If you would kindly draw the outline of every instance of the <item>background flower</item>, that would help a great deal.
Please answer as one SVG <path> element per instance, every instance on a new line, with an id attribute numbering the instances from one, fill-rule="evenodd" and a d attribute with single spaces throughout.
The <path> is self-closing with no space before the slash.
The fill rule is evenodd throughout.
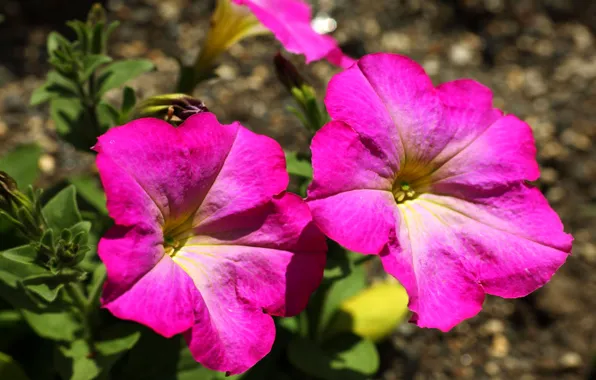
<path id="1" fill-rule="evenodd" d="M 271 315 L 289 316 L 299 313 L 322 278 L 326 249 L 323 235 L 313 226 L 308 208 L 297 196 L 284 192 L 288 182 L 283 152 L 274 140 L 253 133 L 238 124 L 220 125 L 213 114 L 203 113 L 191 117 L 178 128 L 158 119 L 140 119 L 111 130 L 99 138 L 97 163 L 108 200 L 107 207 L 116 224 L 102 239 L 99 245 L 99 254 L 107 269 L 107 279 L 102 299 L 103 305 L 118 317 L 143 323 L 166 337 L 183 333 L 196 360 L 209 368 L 234 373 L 244 372 L 268 353 L 275 337 L 275 327 Z"/>
<path id="2" fill-rule="evenodd" d="M 286 50 L 295 54 L 304 54 L 308 63 L 321 59 L 325 59 L 338 66 L 346 68 L 352 65 L 355 60 L 343 54 L 337 43 L 332 37 L 319 34 L 311 27 L 312 14 L 309 5 L 301 0 L 231 0 L 238 4 L 247 6 L 263 25 L 274 33 L 276 37 L 282 44 Z"/>
<path id="3" fill-rule="evenodd" d="M 316 135 L 312 143 L 314 179 L 309 189 L 308 202 L 316 222 L 328 236 L 350 249 L 367 254 L 379 254 L 386 270 L 404 284 L 410 297 L 410 308 L 418 325 L 448 330 L 462 320 L 479 313 L 485 293 L 506 297 L 522 297 L 546 283 L 565 260 L 571 249 L 572 237 L 564 233 L 562 224 L 539 191 L 525 184 L 539 177 L 532 132 L 527 124 L 492 107 L 492 92 L 473 80 L 460 80 L 446 83 L 436 88 L 420 66 L 406 57 L 389 54 L 374 54 L 365 57 L 330 82 L 325 104 L 333 120 Z"/>

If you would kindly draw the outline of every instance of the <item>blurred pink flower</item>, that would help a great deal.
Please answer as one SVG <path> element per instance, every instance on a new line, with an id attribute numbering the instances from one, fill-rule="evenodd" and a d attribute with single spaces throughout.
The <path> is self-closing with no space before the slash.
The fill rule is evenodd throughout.
<path id="1" fill-rule="evenodd" d="M 333 64 L 345 68 L 349 67 L 356 61 L 343 53 L 334 39 L 329 36 L 318 34 L 311 25 L 312 14 L 309 5 L 302 0 L 231 0 L 237 4 L 247 6 L 263 25 L 274 33 L 276 37 L 290 53 L 305 55 L 307 63 L 322 59 L 326 59 Z"/>
<path id="2" fill-rule="evenodd" d="M 530 127 L 513 115 L 506 115 L 493 107 L 491 90 L 472 80 L 458 80 L 435 87 L 420 65 L 405 57 L 391 54 L 374 54 L 366 56 L 331 80 L 325 102 L 332 120 L 316 134 L 312 142 L 314 180 L 309 188 L 307 200 L 315 221 L 327 235 L 349 249 L 366 254 L 378 254 L 387 272 L 396 277 L 406 288 L 410 298 L 409 307 L 414 313 L 412 320 L 420 326 L 448 330 L 461 321 L 479 313 L 486 294 L 509 298 L 522 297 L 544 285 L 564 262 L 571 250 L 572 237 L 564 232 L 562 223 L 540 192 L 526 183 L 539 178 L 539 170 L 535 157 L 535 145 Z"/>
<path id="3" fill-rule="evenodd" d="M 99 138 L 97 164 L 107 196 L 107 207 L 116 224 L 99 242 L 99 255 L 107 269 L 107 278 L 102 297 L 103 305 L 119 318 L 140 322 L 168 338 L 182 332 L 195 359 L 206 367 L 235 374 L 247 370 L 270 351 L 275 335 L 275 327 L 271 315 L 282 316 L 296 315 L 304 308 L 310 295 L 320 283 L 324 268 L 326 247 L 324 237 L 314 225 L 308 207 L 299 197 L 284 192 L 288 182 L 283 151 L 273 139 L 250 132 L 239 124 L 220 125 L 213 114 L 203 113 L 190 117 L 178 129 L 159 119 L 140 119 L 111 130 Z"/>

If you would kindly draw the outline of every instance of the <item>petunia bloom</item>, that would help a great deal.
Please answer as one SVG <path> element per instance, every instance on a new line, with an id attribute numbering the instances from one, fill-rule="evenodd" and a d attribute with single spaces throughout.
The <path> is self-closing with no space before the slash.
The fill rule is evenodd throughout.
<path id="1" fill-rule="evenodd" d="M 561 221 L 538 190 L 525 183 L 539 178 L 539 169 L 535 157 L 535 145 L 530 127 L 513 115 L 506 115 L 493 107 L 491 90 L 472 80 L 457 80 L 434 87 L 430 79 L 418 64 L 406 57 L 390 54 L 372 54 L 364 57 L 349 69 L 335 76 L 330 82 L 325 102 L 332 120 L 317 133 L 312 142 L 314 179 L 309 189 L 307 200 L 315 221 L 324 233 L 349 249 L 366 254 L 379 254 L 386 271 L 398 279 L 408 292 L 414 322 L 423 327 L 432 327 L 447 331 L 462 320 L 477 315 L 487 294 L 508 298 L 522 297 L 544 285 L 564 262 L 571 250 L 572 237 L 564 232 Z"/>
<path id="2" fill-rule="evenodd" d="M 298 196 L 284 192 L 288 182 L 283 151 L 274 140 L 251 132 L 237 123 L 221 126 L 212 113 L 202 113 L 188 118 L 178 129 L 159 119 L 140 119 L 111 130 L 100 137 L 95 149 L 98 153 L 96 161 L 107 196 L 107 208 L 116 225 L 99 241 L 99 255 L 107 269 L 107 279 L 102 296 L 102 305 L 117 317 L 142 323 L 165 337 L 183 333 L 194 358 L 208 368 L 236 374 L 248 369 L 269 352 L 275 337 L 275 327 L 271 316 L 294 316 L 304 308 L 310 295 L 320 282 L 324 268 L 326 247 L 324 236 L 314 225 L 308 207 Z"/>
<path id="3" fill-rule="evenodd" d="M 301 0 L 218 0 L 208 35 L 194 68 L 200 80 L 200 75 L 207 75 L 217 57 L 237 42 L 247 37 L 265 33 L 270 30 L 288 51 L 297 54 L 304 54 L 307 63 L 318 60 L 326 59 L 333 64 L 345 68 L 350 66 L 356 61 L 345 55 L 338 46 L 337 42 L 329 36 L 319 34 L 311 27 L 311 11 L 309 5 Z"/>
<path id="4" fill-rule="evenodd" d="M 342 53 L 336 41 L 331 37 L 317 33 L 311 25 L 311 10 L 308 4 L 301 0 L 232 0 L 235 4 L 247 6 L 263 25 L 274 33 L 276 37 L 289 52 L 296 54 L 304 54 L 308 63 L 321 59 L 325 59 L 338 66 L 346 68 L 352 65 L 356 61 Z"/>

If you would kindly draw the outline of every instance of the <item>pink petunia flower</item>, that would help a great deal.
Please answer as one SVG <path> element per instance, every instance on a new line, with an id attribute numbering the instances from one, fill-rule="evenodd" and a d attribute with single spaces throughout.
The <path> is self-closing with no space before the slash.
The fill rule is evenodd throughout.
<path id="1" fill-rule="evenodd" d="M 236 374 L 247 370 L 270 351 L 275 335 L 275 327 L 271 315 L 282 316 L 296 315 L 304 308 L 310 295 L 320 283 L 324 267 L 326 247 L 324 237 L 314 225 L 308 207 L 298 196 L 284 192 L 288 182 L 283 151 L 273 139 L 251 132 L 237 123 L 221 126 L 213 114 L 203 113 L 191 117 L 178 128 L 158 119 L 140 119 L 111 130 L 99 138 L 97 164 L 107 196 L 107 207 L 116 224 L 99 242 L 99 255 L 107 269 L 107 278 L 102 297 L 103 305 L 119 318 L 140 322 L 166 337 L 183 333 L 194 358 L 208 368 Z"/>
<path id="2" fill-rule="evenodd" d="M 316 134 L 312 142 L 314 178 L 308 192 L 308 202 L 315 221 L 328 236 L 350 249 L 366 254 L 378 254 L 386 270 L 404 285 L 410 297 L 409 308 L 414 312 L 413 321 L 422 327 L 434 327 L 445 331 L 479 312 L 486 294 L 509 298 L 522 297 L 544 285 L 564 262 L 571 250 L 572 237 L 564 232 L 561 221 L 538 190 L 525 183 L 539 178 L 532 132 L 527 123 L 493 108 L 491 90 L 472 80 L 458 80 L 435 87 L 420 65 L 405 57 L 391 54 L 374 54 L 363 57 L 358 63 L 331 79 L 325 103 L 333 120 Z"/>
<path id="3" fill-rule="evenodd" d="M 356 61 L 342 53 L 337 43 L 332 37 L 319 34 L 312 28 L 311 23 L 312 16 L 310 6 L 302 0 L 231 0 L 236 4 L 246 6 L 266 28 L 272 31 L 285 49 L 292 53 L 305 55 L 307 63 L 322 59 L 326 59 L 333 64 L 345 68 L 350 66 Z"/>

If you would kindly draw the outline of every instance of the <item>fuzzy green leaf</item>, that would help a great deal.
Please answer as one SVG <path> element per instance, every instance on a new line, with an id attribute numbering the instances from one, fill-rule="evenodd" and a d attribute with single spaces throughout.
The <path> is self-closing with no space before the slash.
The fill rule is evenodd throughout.
<path id="1" fill-rule="evenodd" d="M 74 186 L 70 185 L 61 191 L 56 195 L 43 207 L 42 212 L 50 228 L 54 229 L 57 232 L 69 228 L 82 221 L 82 218 L 76 202 L 76 191 Z"/>
<path id="2" fill-rule="evenodd" d="M 142 74 L 150 71 L 154 69 L 154 65 L 151 61 L 144 59 L 129 59 L 131 60 L 118 61 L 110 64 L 102 70 L 98 78 L 98 96 L 101 96 L 111 89 L 119 87 L 123 85 L 130 80 Z"/>

